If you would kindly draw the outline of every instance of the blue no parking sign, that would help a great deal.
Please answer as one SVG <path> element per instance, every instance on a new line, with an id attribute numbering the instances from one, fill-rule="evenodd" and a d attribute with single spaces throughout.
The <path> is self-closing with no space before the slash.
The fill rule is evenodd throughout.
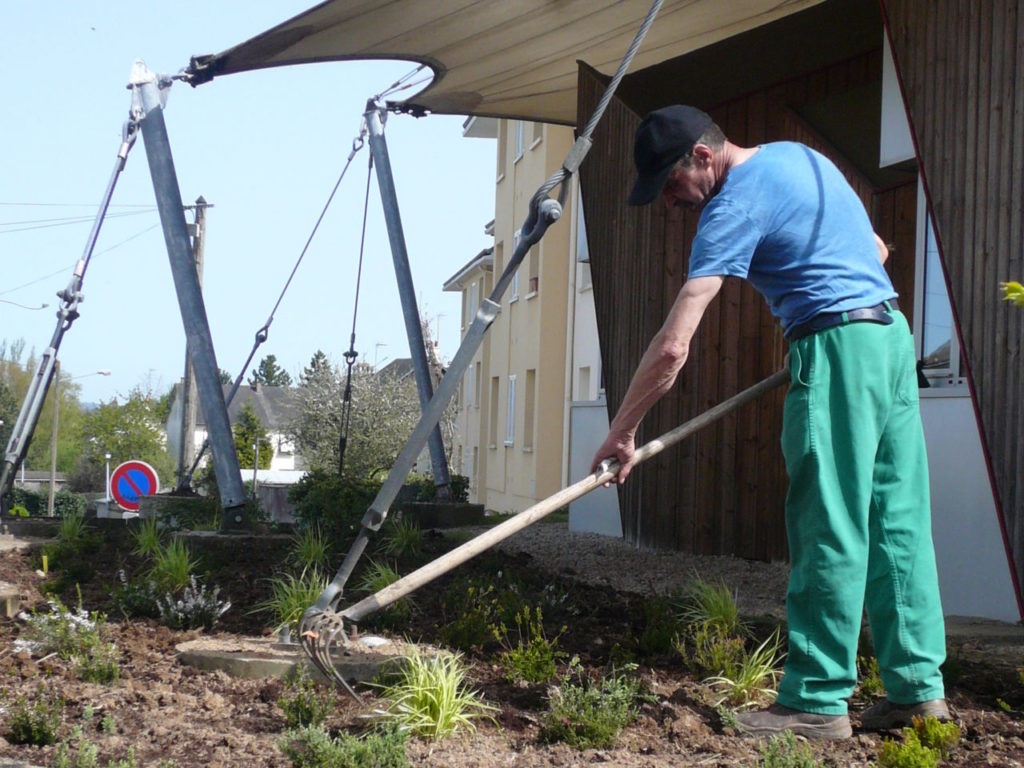
<path id="1" fill-rule="evenodd" d="M 111 475 L 109 494 L 124 509 L 130 511 L 138 511 L 141 497 L 156 494 L 159 490 L 159 482 L 156 472 L 147 462 L 132 460 L 123 463 L 117 467 Z"/>

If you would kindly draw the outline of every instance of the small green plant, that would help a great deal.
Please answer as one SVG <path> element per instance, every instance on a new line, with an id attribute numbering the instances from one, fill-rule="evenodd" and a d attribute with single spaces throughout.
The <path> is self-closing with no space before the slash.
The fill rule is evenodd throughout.
<path id="1" fill-rule="evenodd" d="M 102 642 L 88 650 L 85 654 L 77 654 L 72 660 L 76 675 L 80 680 L 104 684 L 110 684 L 117 681 L 120 677 L 119 654 L 116 647 L 113 643 Z"/>
<path id="2" fill-rule="evenodd" d="M 271 597 L 257 604 L 251 613 L 261 612 L 271 614 L 276 632 L 286 628 L 295 633 L 303 615 L 308 608 L 316 602 L 322 592 L 327 588 L 328 580 L 317 571 L 313 569 L 301 573 L 298 577 L 292 574 L 276 577 L 270 580 Z"/>
<path id="3" fill-rule="evenodd" d="M 211 630 L 223 614 L 230 609 L 232 603 L 228 600 L 220 601 L 218 586 L 208 593 L 205 585 L 198 583 L 195 575 L 190 575 L 188 584 L 177 599 L 170 593 L 156 599 L 160 622 L 169 628 L 183 630 L 202 628 L 207 631 Z"/>
<path id="4" fill-rule="evenodd" d="M 105 615 L 97 613 L 89 614 L 80 606 L 74 611 L 67 610 L 59 600 L 49 602 L 50 610 L 45 613 L 34 612 L 28 617 L 22 638 L 35 653 L 55 653 L 64 660 L 71 661 L 79 678 L 83 680 L 107 684 L 117 680 L 119 676 L 118 653 L 115 645 L 106 641 Z"/>
<path id="5" fill-rule="evenodd" d="M 153 559 L 164 546 L 159 524 L 156 518 L 148 518 L 141 521 L 138 530 L 132 533 L 133 546 L 131 551 L 133 555 L 146 559 Z"/>
<path id="6" fill-rule="evenodd" d="M 303 728 L 307 726 L 318 726 L 323 723 L 333 706 L 333 699 L 324 688 L 311 679 L 305 667 L 301 667 L 299 672 L 288 681 L 286 692 L 277 702 L 285 717 L 289 729 Z"/>
<path id="7" fill-rule="evenodd" d="M 1012 708 L 1010 704 L 1001 698 L 997 697 L 995 702 L 1000 709 L 1008 714 L 1012 712 Z"/>
<path id="8" fill-rule="evenodd" d="M 368 594 L 375 594 L 399 580 L 399 573 L 387 563 L 371 559 L 355 588 Z M 402 627 L 407 621 L 413 610 L 413 604 L 409 598 L 402 598 L 387 605 L 372 619 L 370 623 L 378 623 L 390 627 Z"/>
<path id="9" fill-rule="evenodd" d="M 69 512 L 61 518 L 60 524 L 57 537 L 60 542 L 66 545 L 75 545 L 82 540 L 84 533 L 84 512 L 78 510 Z"/>
<path id="10" fill-rule="evenodd" d="M 329 569 L 331 549 L 329 539 L 318 524 L 312 524 L 303 527 L 300 533 L 292 537 L 287 560 L 302 571 L 315 570 L 325 572 Z"/>
<path id="11" fill-rule="evenodd" d="M 30 514 L 28 510 L 25 506 L 18 504 L 14 504 L 9 511 L 10 515 L 13 516 L 23 518 L 27 518 Z"/>
<path id="12" fill-rule="evenodd" d="M 746 641 L 742 638 L 724 635 L 717 625 L 705 623 L 698 625 L 690 625 L 686 633 L 676 637 L 676 647 L 687 667 L 697 674 L 703 676 L 732 676 L 736 674 L 746 655 Z"/>
<path id="13" fill-rule="evenodd" d="M 700 626 L 709 626 L 722 636 L 743 636 L 748 634 L 748 630 L 740 618 L 735 593 L 723 582 L 711 583 L 696 575 L 688 588 L 680 606 L 680 620 L 689 625 Z"/>
<path id="14" fill-rule="evenodd" d="M 735 706 L 753 706 L 765 701 L 773 701 L 776 695 L 775 688 L 778 677 L 778 666 L 783 654 L 780 655 L 781 641 L 778 627 L 774 633 L 749 654 L 745 654 L 734 674 L 720 674 L 703 681 L 722 696 L 716 705 L 728 702 Z"/>
<path id="15" fill-rule="evenodd" d="M 10 743 L 43 746 L 55 743 L 57 731 L 61 721 L 62 701 L 45 698 L 41 696 L 30 705 L 23 697 L 19 697 L 11 711 L 8 720 L 6 738 Z"/>
<path id="16" fill-rule="evenodd" d="M 403 665 L 393 681 L 380 685 L 381 695 L 387 702 L 387 709 L 377 712 L 383 721 L 392 723 L 401 731 L 428 739 L 439 740 L 462 728 L 475 729 L 474 719 L 488 716 L 495 708 L 483 702 L 478 692 L 467 689 L 465 682 L 468 670 L 460 654 L 442 653 L 433 657 L 424 656 L 415 647 L 411 654 L 403 659 Z"/>
<path id="17" fill-rule="evenodd" d="M 884 683 L 881 678 L 879 665 L 877 659 L 873 656 L 859 656 L 857 662 L 861 677 L 859 688 L 859 692 L 861 696 L 869 699 L 882 695 L 885 691 Z"/>
<path id="18" fill-rule="evenodd" d="M 152 556 L 152 566 L 147 576 L 154 582 L 158 589 L 168 592 L 179 592 L 189 585 L 192 572 L 197 563 L 192 558 L 191 551 L 186 543 L 180 538 L 174 538 L 170 543 L 156 551 Z"/>
<path id="19" fill-rule="evenodd" d="M 500 657 L 500 662 L 510 682 L 542 683 L 555 679 L 557 675 L 557 663 L 565 654 L 557 650 L 558 638 L 566 631 L 565 626 L 554 639 L 548 640 L 544 632 L 541 607 L 537 606 L 532 616 L 529 607 L 524 606 L 521 612 L 516 614 L 515 621 L 517 637 L 514 645 L 509 638 L 509 631 L 504 623 L 494 629 L 494 636 L 505 650 Z"/>
<path id="20" fill-rule="evenodd" d="M 952 750 L 960 740 L 961 734 L 959 727 L 953 722 L 940 722 L 937 718 L 930 716 L 922 718 L 918 716 L 912 719 L 912 728 L 922 744 L 939 752 L 942 759 L 947 759 Z"/>
<path id="21" fill-rule="evenodd" d="M 879 768 L 937 768 L 941 760 L 939 752 L 922 744 L 913 729 L 905 729 L 903 742 L 887 738 L 883 740 L 879 754 L 878 764 Z"/>
<path id="22" fill-rule="evenodd" d="M 524 604 L 519 592 L 519 585 L 511 580 L 500 591 L 496 590 L 494 584 L 477 577 L 456 579 L 444 592 L 440 602 L 441 617 L 439 623 L 439 632 L 442 640 L 446 645 L 460 650 L 469 651 L 481 648 L 494 643 L 493 627 L 503 622 L 511 623 Z"/>
<path id="23" fill-rule="evenodd" d="M 912 722 L 912 726 L 903 729 L 903 742 L 898 742 L 893 739 L 885 739 L 881 747 L 878 764 L 879 768 L 933 768 L 949 757 L 950 753 L 959 741 L 961 735 L 959 727 L 953 722 L 942 723 L 932 716 L 923 718 L 915 717 Z"/>
<path id="24" fill-rule="evenodd" d="M 111 602 L 124 618 L 148 618 L 157 619 L 161 616 L 158 602 L 161 596 L 156 586 L 152 580 L 143 578 L 129 580 L 124 569 L 120 569 L 117 574 L 118 582 L 110 591 Z"/>
<path id="25" fill-rule="evenodd" d="M 382 551 L 389 556 L 399 558 L 415 558 L 421 554 L 423 542 L 423 532 L 416 523 L 397 519 L 388 525 L 383 538 Z"/>
<path id="26" fill-rule="evenodd" d="M 549 708 L 542 720 L 541 738 L 549 742 L 565 742 L 578 749 L 611 747 L 621 729 L 633 721 L 639 712 L 639 702 L 646 697 L 642 692 L 642 682 L 632 675 L 637 665 L 631 665 L 618 674 L 614 670 L 597 684 L 584 675 L 577 659 L 573 659 L 569 669 L 558 686 L 551 690 Z"/>
<path id="27" fill-rule="evenodd" d="M 678 615 L 679 595 L 656 595 L 643 602 L 643 628 L 637 640 L 638 651 L 645 658 L 660 656 L 671 653 L 676 639 L 685 628 Z"/>
<path id="28" fill-rule="evenodd" d="M 310 725 L 287 733 L 279 742 L 279 747 L 295 768 L 405 768 L 408 764 L 406 752 L 407 735 L 394 727 L 374 729 L 360 737 L 342 733 L 335 738 L 331 737 L 322 725 Z"/>
<path id="29" fill-rule="evenodd" d="M 109 713 L 106 713 L 102 719 L 100 725 L 100 730 L 106 734 L 113 734 L 116 730 L 116 722 L 113 716 Z"/>
<path id="30" fill-rule="evenodd" d="M 815 757 L 813 749 L 805 743 L 800 743 L 790 730 L 775 736 L 758 746 L 759 756 L 758 768 L 819 768 L 821 764 Z"/>

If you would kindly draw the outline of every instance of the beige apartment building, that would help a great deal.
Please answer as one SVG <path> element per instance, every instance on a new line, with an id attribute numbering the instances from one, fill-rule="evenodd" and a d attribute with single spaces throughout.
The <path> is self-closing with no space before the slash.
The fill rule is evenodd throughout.
<path id="1" fill-rule="evenodd" d="M 519 512 L 576 480 L 587 472 L 595 438 L 588 433 L 607 429 L 607 413 L 601 388 L 600 355 L 578 186 L 574 183 L 562 218 L 527 255 L 501 301 L 501 309 L 464 377 L 459 396 L 455 464 L 470 480 L 471 499 L 496 512 Z M 488 296 L 515 249 L 530 200 L 540 185 L 560 167 L 574 140 L 572 128 L 532 122 L 470 118 L 463 129 L 468 138 L 496 138 L 495 217 L 485 230 L 494 237 L 493 246 L 479 253 L 445 283 L 444 289 L 462 294 L 462 329 L 465 334 L 482 299 Z M 612 491 L 590 501 L 604 506 L 607 532 L 618 533 L 617 502 Z M 585 527 L 592 530 L 603 514 L 589 510 Z"/>

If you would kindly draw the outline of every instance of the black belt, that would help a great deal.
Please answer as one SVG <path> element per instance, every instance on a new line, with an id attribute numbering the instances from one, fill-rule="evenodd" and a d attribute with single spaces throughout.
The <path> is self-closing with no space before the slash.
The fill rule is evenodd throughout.
<path id="1" fill-rule="evenodd" d="M 793 327 L 786 334 L 786 338 L 792 342 L 817 332 L 845 324 L 861 322 L 868 322 L 886 325 L 894 322 L 890 312 L 899 310 L 896 298 L 870 307 L 853 309 L 845 312 L 833 312 L 820 313 L 809 320 Z"/>

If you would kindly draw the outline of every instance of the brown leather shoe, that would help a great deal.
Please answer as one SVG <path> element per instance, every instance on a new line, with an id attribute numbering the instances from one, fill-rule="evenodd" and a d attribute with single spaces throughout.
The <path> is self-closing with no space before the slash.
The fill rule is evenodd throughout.
<path id="1" fill-rule="evenodd" d="M 835 740 L 849 738 L 853 733 L 848 715 L 825 715 L 805 712 L 789 708 L 779 704 L 774 704 L 766 710 L 737 714 L 736 719 L 742 733 L 758 736 L 770 736 L 790 731 L 795 735 L 811 739 Z"/>
<path id="2" fill-rule="evenodd" d="M 867 730 L 886 730 L 910 726 L 914 717 L 923 717 L 931 716 L 940 721 L 950 721 L 951 716 L 944 699 L 937 699 L 911 704 L 896 704 L 886 699 L 871 706 L 861 714 L 861 727 Z"/>

